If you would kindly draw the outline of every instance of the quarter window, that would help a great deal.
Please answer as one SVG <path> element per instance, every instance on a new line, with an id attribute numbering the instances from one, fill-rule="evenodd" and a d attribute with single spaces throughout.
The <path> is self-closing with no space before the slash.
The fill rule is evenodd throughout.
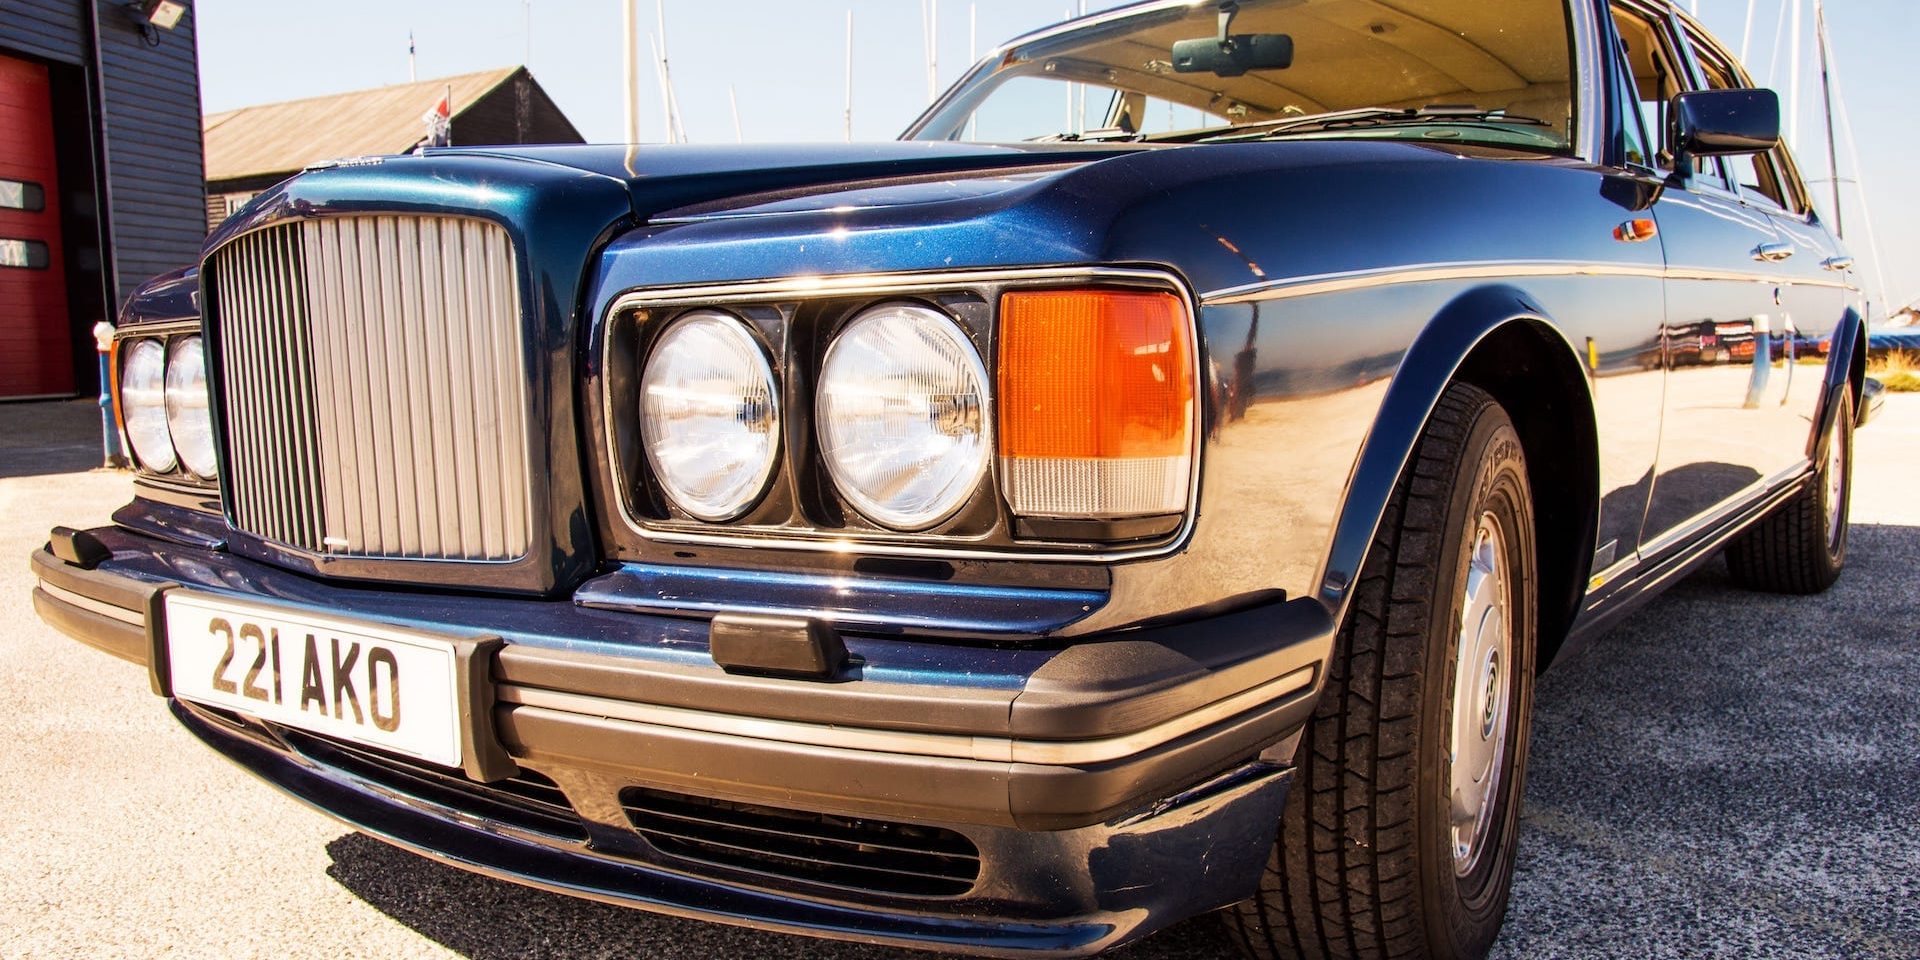
<path id="1" fill-rule="evenodd" d="M 45 208 L 44 190 L 40 184 L 0 178 L 0 209 L 20 210 L 37 213 Z"/>
<path id="2" fill-rule="evenodd" d="M 49 249 L 45 243 L 34 240 L 8 239 L 0 238 L 0 268 L 46 269 L 50 264 Z"/>
<path id="3" fill-rule="evenodd" d="M 1669 113 L 1672 99 L 1684 90 L 1679 60 L 1663 29 L 1642 15 L 1621 7 L 1615 7 L 1612 12 L 1633 82 L 1633 95 L 1648 135 L 1659 146 L 1650 165 L 1661 170 L 1671 170 L 1673 153 Z"/>

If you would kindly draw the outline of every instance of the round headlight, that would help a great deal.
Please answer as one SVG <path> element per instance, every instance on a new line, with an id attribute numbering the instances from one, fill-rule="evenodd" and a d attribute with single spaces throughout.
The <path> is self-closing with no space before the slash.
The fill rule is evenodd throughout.
<path id="1" fill-rule="evenodd" d="M 165 402 L 168 428 L 180 461 L 191 472 L 204 479 L 213 479 L 217 472 L 212 423 L 210 415 L 203 343 L 198 335 L 175 340 L 168 349 L 165 383 Z"/>
<path id="2" fill-rule="evenodd" d="M 862 514 L 885 526 L 902 530 L 926 529 L 948 518 L 972 496 L 987 468 L 991 451 L 986 372 L 970 340 L 952 319 L 933 308 L 913 303 L 887 303 L 867 310 L 850 321 L 827 349 L 818 387 L 817 424 L 822 453 L 838 489 Z"/>
<path id="3" fill-rule="evenodd" d="M 772 371 L 762 347 L 740 319 L 720 311 L 700 310 L 681 316 L 660 336 L 643 371 L 639 412 L 643 443 L 651 468 L 672 502 L 689 515 L 707 521 L 725 521 L 745 513 L 763 494 L 773 469 L 779 445 L 779 419 Z"/>
<path id="4" fill-rule="evenodd" d="M 142 339 L 133 342 L 126 350 L 123 360 L 120 399 L 124 424 L 134 452 L 143 466 L 152 472 L 165 473 L 175 470 L 177 459 L 169 431 L 165 399 L 166 351 L 158 339 Z"/>

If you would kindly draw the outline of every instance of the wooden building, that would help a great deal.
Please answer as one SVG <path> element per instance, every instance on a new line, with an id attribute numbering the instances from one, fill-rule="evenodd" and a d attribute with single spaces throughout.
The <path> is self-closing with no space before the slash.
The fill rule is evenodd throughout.
<path id="1" fill-rule="evenodd" d="M 553 143 L 582 143 L 584 139 L 524 67 L 509 68 L 307 99 L 242 108 L 205 117 L 206 177 L 206 220 L 210 230 L 262 191 L 318 162 L 362 156 L 401 154 L 423 144 L 429 133 L 424 117 L 448 98 L 450 145 Z"/>

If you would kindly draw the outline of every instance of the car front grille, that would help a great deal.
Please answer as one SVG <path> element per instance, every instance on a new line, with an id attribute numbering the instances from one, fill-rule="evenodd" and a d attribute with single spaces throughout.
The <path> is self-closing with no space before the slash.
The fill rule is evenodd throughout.
<path id="1" fill-rule="evenodd" d="M 296 549 L 330 556 L 509 562 L 526 555 L 530 536 L 526 381 L 514 250 L 503 227 L 472 218 L 364 215 L 320 218 L 271 226 L 230 240 L 207 259 L 203 284 L 217 365 L 226 450 L 223 474 L 229 511 L 236 528 Z"/>
<path id="2" fill-rule="evenodd" d="M 980 854 L 971 840 L 951 830 L 860 818 L 852 818 L 695 797 L 642 788 L 630 788 L 621 792 L 620 800 L 633 827 L 660 853 L 689 861 L 860 892 L 919 897 L 959 896 L 973 889 L 980 871 Z"/>

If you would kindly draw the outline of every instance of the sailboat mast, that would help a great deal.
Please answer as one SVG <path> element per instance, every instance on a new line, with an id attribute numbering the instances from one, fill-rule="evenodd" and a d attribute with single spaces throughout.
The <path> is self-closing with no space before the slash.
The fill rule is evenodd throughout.
<path id="1" fill-rule="evenodd" d="M 1842 205 L 1841 182 L 1837 159 L 1837 141 L 1835 129 L 1833 92 L 1830 65 L 1829 38 L 1824 17 L 1824 0 L 1815 0 L 1816 39 L 1819 55 L 1831 183 L 1833 198 L 1833 212 L 1836 235 L 1844 240 L 1845 232 Z"/>

